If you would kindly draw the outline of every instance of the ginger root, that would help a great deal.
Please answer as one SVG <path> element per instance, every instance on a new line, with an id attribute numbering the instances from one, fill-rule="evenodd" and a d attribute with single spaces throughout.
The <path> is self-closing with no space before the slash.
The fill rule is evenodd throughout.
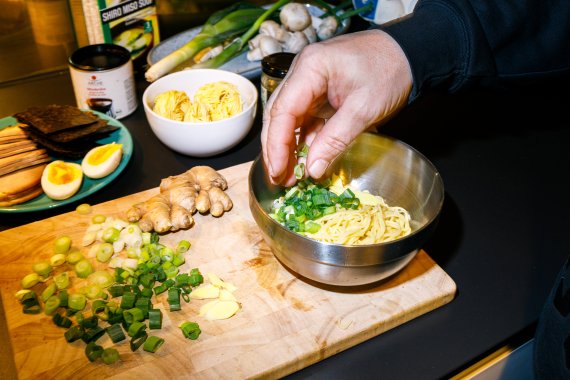
<path id="1" fill-rule="evenodd" d="M 160 186 L 160 193 L 144 202 L 134 205 L 127 211 L 126 215 L 129 222 L 138 222 L 141 230 L 148 232 L 153 230 L 159 233 L 189 228 L 194 224 L 193 214 L 197 212 L 204 214 L 209 211 L 212 216 L 218 217 L 222 215 L 233 207 L 232 201 L 224 191 L 228 188 L 226 179 L 212 168 L 207 166 L 196 166 L 177 176 L 171 176 L 162 180 Z"/>

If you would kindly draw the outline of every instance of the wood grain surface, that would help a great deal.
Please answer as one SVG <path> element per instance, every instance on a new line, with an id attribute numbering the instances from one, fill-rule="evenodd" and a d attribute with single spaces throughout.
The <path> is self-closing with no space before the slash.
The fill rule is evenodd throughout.
<path id="1" fill-rule="evenodd" d="M 114 345 L 121 353 L 121 361 L 112 365 L 89 362 L 84 354 L 84 343 L 80 340 L 69 345 L 63 337 L 64 330 L 55 326 L 47 315 L 23 315 L 21 306 L 14 296 L 22 277 L 31 272 L 32 263 L 50 258 L 54 239 L 63 234 L 71 236 L 74 242 L 80 242 L 93 214 L 121 217 L 130 204 L 144 200 L 159 190 L 154 189 L 94 206 L 90 216 L 71 212 L 0 233 L 0 288 L 15 366 L 19 379 L 40 378 L 147 378 L 152 375 L 161 378 L 230 379 L 241 378 L 278 378 L 317 362 L 450 302 L 456 293 L 455 282 L 422 250 L 400 273 L 375 286 L 349 290 L 317 286 L 304 281 L 281 265 L 263 240 L 249 210 L 247 176 L 251 162 L 222 170 L 230 186 L 228 193 L 234 202 L 233 210 L 220 218 L 197 214 L 195 226 L 190 229 L 161 236 L 161 243 L 173 246 L 182 238 L 192 242 L 183 270 L 198 267 L 202 273 L 213 272 L 238 287 L 234 294 L 243 308 L 229 320 L 208 321 L 198 316 L 199 309 L 208 300 L 194 300 L 183 304 L 181 311 L 169 312 L 165 294 L 152 299 L 155 306 L 164 312 L 163 329 L 149 331 L 167 340 L 155 355 L 141 350 L 132 353 L 126 340 Z M 186 340 L 177 326 L 184 321 L 197 321 L 203 332 L 197 341 Z M 106 348 L 113 345 L 106 335 L 97 342 Z"/>

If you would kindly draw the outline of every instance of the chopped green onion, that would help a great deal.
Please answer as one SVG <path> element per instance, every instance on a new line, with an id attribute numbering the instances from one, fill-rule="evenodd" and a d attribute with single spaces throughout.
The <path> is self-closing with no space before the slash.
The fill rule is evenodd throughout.
<path id="1" fill-rule="evenodd" d="M 148 336 L 146 332 L 147 331 L 142 330 L 139 334 L 133 337 L 130 342 L 130 347 L 133 352 L 137 350 L 146 340 Z"/>
<path id="2" fill-rule="evenodd" d="M 46 302 L 49 298 L 55 294 L 56 290 L 56 285 L 53 283 L 49 285 L 42 291 L 41 298 L 43 302 Z"/>
<path id="3" fill-rule="evenodd" d="M 168 302 L 170 310 L 171 311 L 177 311 L 181 310 L 180 297 L 180 290 L 177 288 L 172 288 L 168 289 Z"/>
<path id="4" fill-rule="evenodd" d="M 89 276 L 89 281 L 91 284 L 99 286 L 101 288 L 106 288 L 112 285 L 114 281 L 113 275 L 109 272 L 105 270 L 101 270 L 93 273 Z"/>
<path id="5" fill-rule="evenodd" d="M 99 345 L 98 346 L 95 342 L 91 341 L 86 345 L 85 350 L 85 354 L 91 363 L 95 361 L 101 357 L 104 351 L 103 347 Z"/>
<path id="6" fill-rule="evenodd" d="M 73 265 L 84 259 L 84 257 L 80 251 L 72 251 L 74 252 L 70 252 L 67 256 L 66 259 L 68 263 Z"/>
<path id="7" fill-rule="evenodd" d="M 299 147 L 297 149 L 297 157 L 307 157 L 308 155 L 309 148 L 308 144 L 304 143 Z"/>
<path id="8" fill-rule="evenodd" d="M 160 250 L 160 252 L 161 260 L 164 262 L 171 262 L 174 256 L 174 251 L 172 248 L 168 247 L 165 247 Z"/>
<path id="9" fill-rule="evenodd" d="M 68 307 L 68 302 L 69 296 L 67 290 L 61 290 L 59 294 L 60 302 L 60 306 L 63 307 Z"/>
<path id="10" fill-rule="evenodd" d="M 69 277 L 68 272 L 63 272 L 54 276 L 54 283 L 57 288 L 57 289 L 61 290 L 66 288 L 70 285 L 70 281 Z"/>
<path id="11" fill-rule="evenodd" d="M 164 269 L 164 274 L 165 272 L 167 278 L 174 278 L 179 272 L 179 268 L 176 266 L 172 265 L 173 264 L 170 262 L 166 262 L 163 264 L 171 264 L 171 265 Z"/>
<path id="12" fill-rule="evenodd" d="M 92 218 L 92 223 L 95 224 L 101 224 L 105 222 L 106 220 L 106 216 L 98 214 L 99 215 L 94 215 Z"/>
<path id="13" fill-rule="evenodd" d="M 105 294 L 101 288 L 97 285 L 89 285 L 84 287 L 82 292 L 88 299 L 92 300 L 100 298 L 102 298 Z"/>
<path id="14" fill-rule="evenodd" d="M 82 338 L 84 331 L 82 327 L 78 325 L 75 325 L 69 329 L 65 332 L 64 336 L 67 342 L 70 343 Z"/>
<path id="15" fill-rule="evenodd" d="M 177 267 L 178 267 L 185 263 L 185 260 L 184 253 L 177 252 L 173 258 L 172 260 L 172 264 Z"/>
<path id="16" fill-rule="evenodd" d="M 303 179 L 303 178 L 305 174 L 305 165 L 304 163 L 300 163 L 294 166 L 294 174 L 296 179 L 300 180 Z"/>
<path id="17" fill-rule="evenodd" d="M 40 280 L 40 276 L 36 273 L 32 273 L 27 275 L 21 280 L 21 285 L 24 289 L 28 289 L 32 287 L 37 284 Z"/>
<path id="18" fill-rule="evenodd" d="M 182 331 L 183 335 L 188 339 L 195 340 L 200 336 L 201 331 L 198 324 L 194 322 L 190 322 L 186 321 L 188 322 L 183 322 L 179 327 Z"/>
<path id="19" fill-rule="evenodd" d="M 37 296 L 35 292 L 31 291 L 30 292 L 23 295 L 21 300 L 20 301 L 23 306 L 23 313 L 26 314 L 37 314 L 41 312 L 41 307 L 37 298 Z"/>
<path id="20" fill-rule="evenodd" d="M 164 283 L 162 284 L 157 286 L 153 288 L 155 295 L 159 295 L 169 289 L 168 288 Z"/>
<path id="21" fill-rule="evenodd" d="M 76 207 L 76 212 L 80 214 L 81 215 L 86 215 L 90 213 L 91 211 L 91 207 L 89 204 L 85 203 L 81 204 Z"/>
<path id="22" fill-rule="evenodd" d="M 139 309 L 143 312 L 144 318 L 148 318 L 148 311 L 152 308 L 152 304 L 151 303 L 150 298 L 145 297 L 136 298 L 135 307 Z"/>
<path id="23" fill-rule="evenodd" d="M 60 298 L 57 296 L 53 296 L 52 294 L 45 303 L 44 307 L 44 311 L 46 315 L 53 315 L 56 311 L 57 309 L 60 305 Z"/>
<path id="24" fill-rule="evenodd" d="M 144 274 L 139 277 L 139 282 L 143 287 L 148 288 L 152 288 L 155 282 L 155 280 L 154 275 L 150 274 Z"/>
<path id="25" fill-rule="evenodd" d="M 83 278 L 87 278 L 92 272 L 93 274 L 93 269 L 92 265 L 90 261 L 86 259 L 82 259 L 76 263 L 74 268 L 76 273 L 78 277 Z"/>
<path id="26" fill-rule="evenodd" d="M 91 307 L 93 314 L 97 315 L 97 314 L 105 311 L 106 309 L 108 312 L 107 303 L 107 302 L 103 300 L 99 299 L 92 302 Z"/>
<path id="27" fill-rule="evenodd" d="M 71 319 L 68 318 L 58 313 L 55 313 L 52 319 L 55 325 L 59 327 L 67 328 L 71 327 L 72 323 Z"/>
<path id="28" fill-rule="evenodd" d="M 109 293 L 110 293 L 112 297 L 118 297 L 123 295 L 124 291 L 124 290 L 122 285 L 112 285 L 107 289 Z"/>
<path id="29" fill-rule="evenodd" d="M 152 329 L 161 329 L 162 327 L 162 313 L 160 309 L 151 309 L 148 314 L 149 320 L 149 328 Z"/>
<path id="30" fill-rule="evenodd" d="M 77 319 L 79 324 L 85 329 L 92 329 L 98 326 L 98 318 L 94 315 L 92 315 L 88 317 L 84 317 L 82 313 L 78 313 Z"/>
<path id="31" fill-rule="evenodd" d="M 129 324 L 133 324 L 135 322 L 139 322 L 144 320 L 144 313 L 141 309 L 137 308 L 130 308 L 132 309 L 124 310 L 123 313 L 123 317 L 125 321 Z"/>
<path id="32" fill-rule="evenodd" d="M 69 295 L 68 302 L 68 307 L 72 309 L 77 310 L 79 311 L 84 309 L 86 305 L 86 299 L 85 295 L 78 293 L 73 293 Z"/>
<path id="33" fill-rule="evenodd" d="M 96 255 L 96 259 L 100 262 L 101 262 L 105 263 L 109 261 L 114 253 L 114 249 L 112 244 L 108 242 L 105 242 L 100 244 L 97 249 Z"/>
<path id="34" fill-rule="evenodd" d="M 155 336 L 149 336 L 144 343 L 143 350 L 149 352 L 154 353 L 164 344 L 165 340 L 162 338 Z"/>
<path id="35" fill-rule="evenodd" d="M 191 246 L 191 244 L 189 241 L 185 240 L 180 240 L 177 245 L 176 250 L 177 253 L 184 253 L 188 251 Z"/>
<path id="36" fill-rule="evenodd" d="M 143 288 L 141 291 L 141 295 L 142 297 L 151 298 L 153 294 L 153 292 L 152 288 Z"/>
<path id="37" fill-rule="evenodd" d="M 120 358 L 119 354 L 117 350 L 113 348 L 106 348 L 103 352 L 101 356 L 102 359 L 105 364 L 110 365 L 116 363 Z"/>
<path id="38" fill-rule="evenodd" d="M 189 284 L 194 287 L 195 287 L 203 283 L 203 277 L 198 268 L 192 268 L 189 274 L 190 276 L 190 280 Z"/>
<path id="39" fill-rule="evenodd" d="M 67 254 L 69 251 L 71 247 L 72 241 L 70 237 L 65 235 L 57 238 L 54 242 L 53 249 L 55 254 Z"/>
<path id="40" fill-rule="evenodd" d="M 43 261 L 41 262 L 35 263 L 32 268 L 35 273 L 42 277 L 48 277 L 50 273 L 51 273 L 53 269 L 49 262 Z"/>
<path id="41" fill-rule="evenodd" d="M 106 328 L 106 331 L 110 338 L 113 343 L 117 343 L 125 339 L 126 339 L 126 337 L 120 324 L 117 323 L 110 326 Z"/>
<path id="42" fill-rule="evenodd" d="M 108 243 L 112 243 L 116 242 L 119 238 L 120 236 L 120 232 L 117 228 L 113 227 L 108 227 L 103 233 L 102 237 L 103 241 L 104 241 Z"/>
<path id="43" fill-rule="evenodd" d="M 127 332 L 130 337 L 134 337 L 138 336 L 143 332 L 145 331 L 146 327 L 146 326 L 143 322 L 137 321 L 133 321 L 130 325 Z"/>
<path id="44" fill-rule="evenodd" d="M 65 263 L 66 261 L 66 255 L 64 254 L 54 254 L 50 259 L 50 265 L 53 267 L 59 266 Z"/>
<path id="45" fill-rule="evenodd" d="M 133 308 L 135 304 L 136 300 L 136 295 L 133 293 L 129 293 L 125 292 L 122 297 L 120 307 L 125 310 Z"/>
<path id="46" fill-rule="evenodd" d="M 86 330 L 81 338 L 85 343 L 95 342 L 105 333 L 105 329 L 99 326 L 97 326 Z"/>

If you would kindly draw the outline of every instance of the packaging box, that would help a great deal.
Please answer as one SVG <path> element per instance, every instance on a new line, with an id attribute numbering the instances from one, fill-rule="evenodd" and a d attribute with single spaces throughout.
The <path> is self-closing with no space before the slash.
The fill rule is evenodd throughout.
<path id="1" fill-rule="evenodd" d="M 160 40 L 156 2 L 155 0 L 71 0 L 71 8 L 78 45 L 83 46 L 92 44 L 109 43 L 120 45 L 128 49 L 131 53 L 135 70 L 141 70 L 146 64 L 146 57 L 151 48 L 157 44 Z"/>

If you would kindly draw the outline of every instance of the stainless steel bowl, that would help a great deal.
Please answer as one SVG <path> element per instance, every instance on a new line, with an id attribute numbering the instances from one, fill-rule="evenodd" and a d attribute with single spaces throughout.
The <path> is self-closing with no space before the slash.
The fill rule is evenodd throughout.
<path id="1" fill-rule="evenodd" d="M 391 242 L 370 245 L 350 246 L 318 242 L 290 231 L 271 218 L 268 213 L 275 198 L 282 194 L 283 188 L 271 184 L 259 156 L 254 162 L 249 173 L 249 202 L 251 211 L 266 241 L 280 262 L 301 276 L 323 284 L 341 286 L 354 286 L 374 283 L 395 274 L 411 261 L 435 229 L 444 199 L 444 187 L 442 179 L 434 165 L 415 149 L 398 140 L 375 134 L 366 133 L 360 136 L 330 168 L 329 172 L 338 174 L 348 183 L 360 190 L 368 190 L 373 194 L 382 196 L 389 205 L 400 206 L 408 210 L 412 219 L 412 234 Z"/>

